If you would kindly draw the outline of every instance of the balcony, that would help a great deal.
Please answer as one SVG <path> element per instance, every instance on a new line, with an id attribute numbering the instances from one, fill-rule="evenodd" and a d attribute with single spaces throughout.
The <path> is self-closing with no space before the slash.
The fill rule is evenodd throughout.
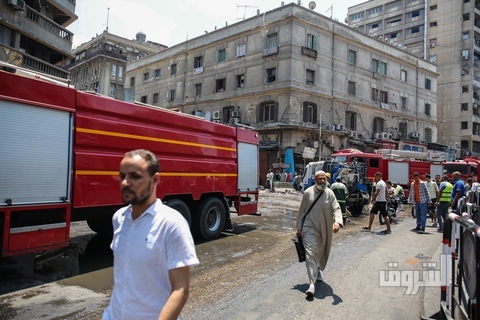
<path id="1" fill-rule="evenodd" d="M 59 78 L 68 79 L 70 73 L 67 71 L 46 62 L 24 53 L 22 53 L 23 57 L 21 66 L 29 69 L 34 70 L 54 76 Z"/>
<path id="2" fill-rule="evenodd" d="M 302 54 L 303 54 L 316 59 L 317 57 L 317 51 L 313 49 L 307 48 L 309 47 L 302 46 Z"/>
<path id="3" fill-rule="evenodd" d="M 122 50 L 117 47 L 104 43 L 100 43 L 99 45 L 91 48 L 85 51 L 77 53 L 75 58 L 70 60 L 66 65 L 67 68 L 70 69 L 77 64 L 90 59 L 97 56 L 101 55 L 124 61 L 126 62 L 128 57 L 126 50 Z"/>
<path id="4" fill-rule="evenodd" d="M 279 52 L 279 47 L 277 46 L 273 46 L 275 47 L 268 48 L 263 50 L 263 57 L 264 57 L 276 54 Z"/>
<path id="5" fill-rule="evenodd" d="M 476 90 L 480 89 L 480 77 L 476 76 L 474 76 L 473 83 L 473 89 Z"/>

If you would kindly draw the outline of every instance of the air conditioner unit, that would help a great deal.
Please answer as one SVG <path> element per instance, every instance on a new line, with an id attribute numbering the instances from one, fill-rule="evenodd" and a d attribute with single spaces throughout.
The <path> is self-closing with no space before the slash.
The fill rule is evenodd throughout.
<path id="1" fill-rule="evenodd" d="M 382 139 L 383 136 L 382 133 L 374 133 L 374 139 Z"/>
<path id="2" fill-rule="evenodd" d="M 336 127 L 334 124 L 332 124 L 328 126 L 328 130 L 333 131 L 335 131 Z"/>
<path id="3" fill-rule="evenodd" d="M 419 138 L 420 136 L 420 132 L 413 132 L 410 134 L 411 138 Z"/>
<path id="4" fill-rule="evenodd" d="M 219 124 L 221 124 L 221 120 L 219 119 L 214 119 L 213 122 Z"/>
<path id="5" fill-rule="evenodd" d="M 344 129 L 344 128 L 343 124 L 337 124 L 336 126 L 336 130 L 339 131 L 343 131 Z"/>
<path id="6" fill-rule="evenodd" d="M 388 133 L 387 139 L 392 140 L 393 138 L 393 134 L 392 133 Z"/>
<path id="7" fill-rule="evenodd" d="M 229 124 L 233 125 L 236 124 L 240 123 L 240 119 L 238 118 L 231 118 Z"/>
<path id="8" fill-rule="evenodd" d="M 213 110 L 213 116 L 212 118 L 216 120 L 216 119 L 220 119 L 220 112 L 219 110 L 215 110 L 214 112 Z"/>
<path id="9" fill-rule="evenodd" d="M 240 112 L 238 111 L 231 111 L 231 117 L 234 118 L 239 118 L 240 116 Z"/>
<path id="10" fill-rule="evenodd" d="M 388 103 L 380 103 L 380 107 L 383 109 L 388 109 L 389 107 Z"/>
<path id="11" fill-rule="evenodd" d="M 435 43 L 431 43 L 430 46 L 430 48 L 435 48 L 436 44 Z"/>
<path id="12" fill-rule="evenodd" d="M 351 131 L 350 133 L 350 137 L 355 138 L 357 138 L 358 133 L 356 132 L 358 131 Z"/>
<path id="13" fill-rule="evenodd" d="M 382 132 L 381 135 L 382 135 L 382 139 L 388 139 L 388 133 L 386 132 Z"/>
<path id="14" fill-rule="evenodd" d="M 461 71 L 461 75 L 466 75 L 467 74 L 467 70 L 463 69 Z"/>
<path id="15" fill-rule="evenodd" d="M 468 60 L 468 56 L 462 56 L 461 59 L 464 60 Z"/>
<path id="16" fill-rule="evenodd" d="M 7 0 L 7 4 L 11 6 L 15 9 L 18 10 L 24 10 L 25 6 L 25 4 L 23 0 Z"/>

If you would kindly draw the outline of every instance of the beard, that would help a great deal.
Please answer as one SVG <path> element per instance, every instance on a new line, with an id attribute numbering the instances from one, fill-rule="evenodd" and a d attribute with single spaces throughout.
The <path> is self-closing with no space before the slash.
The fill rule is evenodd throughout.
<path id="1" fill-rule="evenodd" d="M 320 183 L 322 184 L 316 183 L 315 185 L 315 189 L 320 192 L 321 191 L 325 191 L 326 187 L 326 183 Z"/>
<path id="2" fill-rule="evenodd" d="M 138 191 L 138 195 L 133 191 L 130 188 L 126 187 L 122 189 L 122 193 L 124 192 L 128 192 L 134 195 L 135 195 L 135 197 L 129 200 L 128 200 L 123 197 L 122 196 L 124 204 L 129 205 L 141 205 L 145 203 L 149 198 L 151 194 L 151 183 L 150 181 L 148 185 L 145 189 Z"/>

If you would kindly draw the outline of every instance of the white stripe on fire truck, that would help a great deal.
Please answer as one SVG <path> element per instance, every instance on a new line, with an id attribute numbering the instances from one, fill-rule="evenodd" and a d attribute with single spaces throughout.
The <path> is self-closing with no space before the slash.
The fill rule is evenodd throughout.
<path id="1" fill-rule="evenodd" d="M 160 176 L 169 177 L 189 177 L 193 176 L 198 177 L 198 176 L 211 177 L 235 177 L 238 175 L 235 173 L 202 173 L 194 172 L 190 173 L 180 172 L 160 172 Z M 76 175 L 95 175 L 114 176 L 118 176 L 120 172 L 116 171 L 110 171 L 90 170 L 75 170 Z"/>
<path id="2" fill-rule="evenodd" d="M 204 144 L 175 140 L 168 139 L 158 138 L 147 136 L 136 135 L 117 132 L 99 130 L 84 128 L 76 128 L 77 132 L 93 134 L 109 136 L 142 140 L 144 140 L 156 142 L 173 144 L 207 148 L 222 150 L 235 152 L 238 151 L 234 148 L 224 147 Z"/>

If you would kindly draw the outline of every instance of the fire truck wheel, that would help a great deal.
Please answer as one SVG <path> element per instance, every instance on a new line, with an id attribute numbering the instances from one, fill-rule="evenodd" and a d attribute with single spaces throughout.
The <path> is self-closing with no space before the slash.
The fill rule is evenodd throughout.
<path id="1" fill-rule="evenodd" d="M 113 228 L 111 216 L 110 218 L 102 219 L 87 219 L 87 223 L 90 229 L 95 232 L 99 234 L 106 235 L 113 235 Z"/>
<path id="2" fill-rule="evenodd" d="M 364 205 L 360 204 L 361 205 L 357 205 L 349 206 L 349 210 L 353 216 L 358 216 L 362 214 L 363 209 Z"/>
<path id="3" fill-rule="evenodd" d="M 184 201 L 177 199 L 171 199 L 166 201 L 166 205 L 178 211 L 187 221 L 189 225 L 190 227 L 191 225 L 191 215 L 190 210 L 186 203 Z"/>
<path id="4" fill-rule="evenodd" d="M 202 200 L 196 209 L 194 218 L 195 222 L 193 226 L 194 235 L 207 240 L 215 238 L 219 236 L 223 229 L 225 224 L 226 216 L 226 211 L 225 207 L 223 203 L 220 199 L 214 197 L 210 197 Z"/>

